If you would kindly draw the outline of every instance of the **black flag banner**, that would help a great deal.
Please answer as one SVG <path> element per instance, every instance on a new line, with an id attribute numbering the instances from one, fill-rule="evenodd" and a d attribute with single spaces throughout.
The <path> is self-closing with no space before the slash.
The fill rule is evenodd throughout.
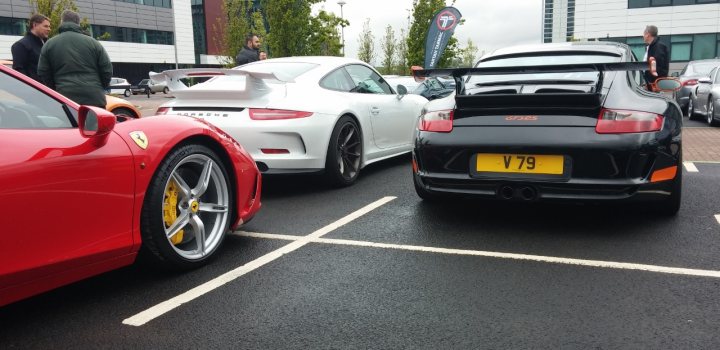
<path id="1" fill-rule="evenodd" d="M 462 16 L 460 12 L 455 7 L 445 7 L 437 12 L 430 24 L 425 45 L 424 68 L 429 69 L 435 68 L 454 31 Z"/>

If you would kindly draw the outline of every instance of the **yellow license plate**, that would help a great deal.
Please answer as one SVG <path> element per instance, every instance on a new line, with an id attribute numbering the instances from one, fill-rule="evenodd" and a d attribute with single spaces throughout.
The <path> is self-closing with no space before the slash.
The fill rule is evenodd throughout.
<path id="1" fill-rule="evenodd" d="M 534 174 L 546 174 L 559 175 L 563 174 L 564 157 L 557 155 L 538 155 L 516 154 L 477 154 L 476 167 L 476 171 L 481 172 L 513 173 Z"/>

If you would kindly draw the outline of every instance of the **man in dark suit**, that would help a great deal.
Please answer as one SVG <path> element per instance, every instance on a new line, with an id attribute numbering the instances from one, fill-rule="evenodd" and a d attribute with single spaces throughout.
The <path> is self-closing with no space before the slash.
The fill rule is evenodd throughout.
<path id="1" fill-rule="evenodd" d="M 21 39 L 12 45 L 11 50 L 13 61 L 13 69 L 14 69 L 37 81 L 40 81 L 37 71 L 39 59 L 42 47 L 47 40 L 51 30 L 51 25 L 49 20 L 46 16 L 39 14 L 33 14 L 29 20 L 29 29 L 26 35 Z"/>
<path id="2" fill-rule="evenodd" d="M 653 25 L 648 25 L 645 29 L 643 35 L 644 42 L 647 44 L 645 56 L 643 60 L 649 63 L 651 58 L 654 58 L 656 65 L 656 72 L 647 71 L 644 73 L 647 84 L 653 84 L 657 78 L 663 77 L 667 77 L 669 73 L 669 51 L 667 46 L 661 42 L 658 36 L 658 28 Z"/>

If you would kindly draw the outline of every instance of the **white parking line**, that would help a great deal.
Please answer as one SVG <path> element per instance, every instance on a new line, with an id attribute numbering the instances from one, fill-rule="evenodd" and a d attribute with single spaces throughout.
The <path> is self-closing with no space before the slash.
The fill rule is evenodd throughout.
<path id="1" fill-rule="evenodd" d="M 395 199 L 397 197 L 384 197 L 314 232 L 307 236 L 300 236 L 293 240 L 293 242 L 233 270 L 175 297 L 154 306 L 122 321 L 123 324 L 134 326 L 141 326 L 154 319 L 174 309 L 230 282 L 260 267 L 300 248 L 308 243 L 325 235 L 340 227 Z"/>
<path id="2" fill-rule="evenodd" d="M 246 232 L 239 231 L 232 234 L 237 236 L 281 240 L 302 240 L 306 242 L 352 246 L 402 250 L 435 253 L 456 255 L 488 257 L 493 258 L 533 261 L 539 262 L 605 268 L 627 270 L 635 270 L 658 273 L 705 277 L 720 278 L 720 271 L 682 268 L 630 263 L 566 258 L 534 255 L 471 250 L 454 249 L 404 245 L 390 244 L 338 239 L 325 239 L 321 238 L 307 239 L 296 236 Z M 716 216 L 720 223 L 720 215 Z"/>
<path id="3" fill-rule="evenodd" d="M 720 225 L 720 213 L 719 215 L 715 215 L 716 220 Z"/>
<path id="4" fill-rule="evenodd" d="M 687 162 L 683 162 L 683 164 L 685 168 L 688 172 L 698 172 L 698 170 L 696 166 L 695 166 L 693 162 L 685 161 Z"/>

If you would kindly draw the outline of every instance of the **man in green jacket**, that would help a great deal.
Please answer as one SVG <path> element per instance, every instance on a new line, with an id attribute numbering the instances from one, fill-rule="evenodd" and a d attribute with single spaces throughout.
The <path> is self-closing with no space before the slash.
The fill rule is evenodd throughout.
<path id="1" fill-rule="evenodd" d="M 59 34 L 47 41 L 41 51 L 38 67 L 38 75 L 46 85 L 79 104 L 106 108 L 105 90 L 109 85 L 112 75 L 112 65 L 108 55 L 103 46 L 95 39 L 85 34 L 79 24 L 81 19 L 77 13 L 68 10 L 63 12 L 61 24 L 59 28 Z"/>

